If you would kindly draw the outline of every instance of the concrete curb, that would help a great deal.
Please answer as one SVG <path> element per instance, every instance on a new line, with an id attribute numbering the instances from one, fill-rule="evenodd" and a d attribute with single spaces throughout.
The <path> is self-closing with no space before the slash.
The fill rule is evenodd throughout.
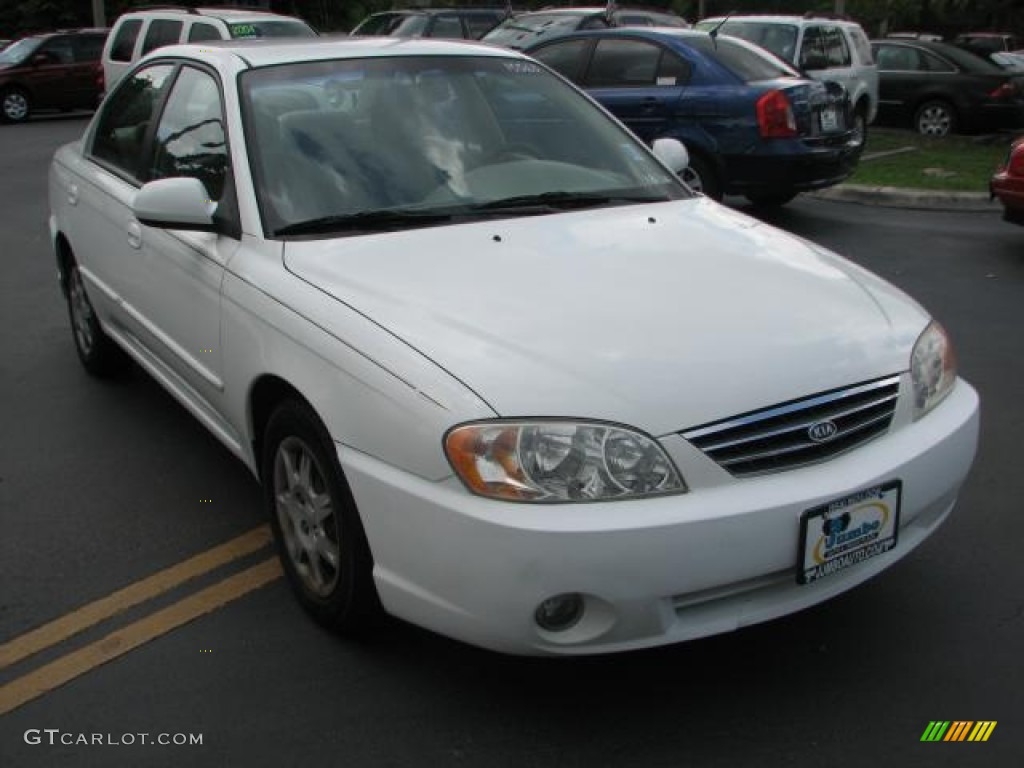
<path id="1" fill-rule="evenodd" d="M 998 200 L 990 200 L 987 192 L 957 192 L 846 184 L 842 184 L 806 194 L 817 199 L 877 206 L 914 209 L 937 210 L 955 212 L 975 212 L 998 213 L 1002 211 L 1002 206 Z"/>

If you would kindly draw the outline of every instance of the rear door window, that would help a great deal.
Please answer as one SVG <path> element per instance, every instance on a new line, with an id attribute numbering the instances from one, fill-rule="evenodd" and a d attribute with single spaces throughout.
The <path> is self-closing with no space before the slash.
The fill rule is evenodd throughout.
<path id="1" fill-rule="evenodd" d="M 851 63 L 851 58 L 850 51 L 840 30 L 836 27 L 826 27 L 823 32 L 823 39 L 828 66 L 830 68 L 842 68 L 849 67 Z"/>
<path id="2" fill-rule="evenodd" d="M 183 25 L 180 20 L 154 19 L 150 24 L 144 40 L 141 55 L 145 54 L 158 48 L 179 42 Z"/>
<path id="3" fill-rule="evenodd" d="M 75 61 L 81 63 L 96 62 L 100 59 L 105 40 L 103 36 L 84 34 L 74 37 L 74 53 Z"/>
<path id="4" fill-rule="evenodd" d="M 563 42 L 550 44 L 532 53 L 532 56 L 568 79 L 578 83 L 582 77 L 584 57 L 589 45 L 589 40 L 572 40 Z"/>
<path id="5" fill-rule="evenodd" d="M 623 39 L 608 39 L 598 41 L 586 78 L 587 87 L 634 87 L 655 86 L 661 53 L 661 48 L 643 41 Z"/>

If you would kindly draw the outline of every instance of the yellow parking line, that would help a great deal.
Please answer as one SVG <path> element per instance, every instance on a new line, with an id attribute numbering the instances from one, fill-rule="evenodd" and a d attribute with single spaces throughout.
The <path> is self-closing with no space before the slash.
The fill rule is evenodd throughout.
<path id="1" fill-rule="evenodd" d="M 275 556 L 223 580 L 110 634 L 105 637 L 23 676 L 0 688 L 0 716 L 78 677 L 83 674 L 207 613 L 211 612 L 278 578 L 282 573 L 279 562 Z"/>
<path id="2" fill-rule="evenodd" d="M 85 605 L 66 615 L 18 637 L 0 646 L 0 671 L 20 660 L 58 643 L 129 608 L 146 601 L 198 576 L 265 547 L 270 542 L 271 536 L 268 525 L 262 525 L 238 537 L 132 584 L 106 597 Z"/>

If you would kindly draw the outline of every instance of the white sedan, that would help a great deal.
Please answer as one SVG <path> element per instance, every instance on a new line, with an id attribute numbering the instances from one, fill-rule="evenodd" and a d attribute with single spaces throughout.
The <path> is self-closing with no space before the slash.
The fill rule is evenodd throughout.
<path id="1" fill-rule="evenodd" d="M 287 576 L 299 599 L 317 620 L 345 632 L 363 631 L 383 611 L 466 642 L 515 654 L 584 654 L 654 646 L 726 631 L 818 604 L 887 568 L 923 541 L 949 514 L 974 457 L 978 426 L 977 393 L 956 375 L 953 351 L 942 327 L 904 293 L 834 254 L 692 193 L 678 179 L 686 149 L 670 140 L 650 151 L 576 88 L 522 55 L 478 44 L 382 39 L 231 42 L 162 48 L 140 62 L 109 95 L 80 142 L 59 149 L 50 171 L 50 230 L 78 354 L 89 373 L 107 374 L 129 356 L 159 381 L 259 478 Z"/>

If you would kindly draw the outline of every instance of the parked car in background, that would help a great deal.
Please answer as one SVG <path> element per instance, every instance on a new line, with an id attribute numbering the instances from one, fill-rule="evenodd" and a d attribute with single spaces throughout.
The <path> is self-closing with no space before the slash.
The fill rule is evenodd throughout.
<path id="1" fill-rule="evenodd" d="M 719 33 L 743 38 L 764 48 L 816 79 L 840 83 L 849 92 L 856 140 L 862 148 L 866 140 L 868 126 L 875 118 L 878 106 L 878 70 L 874 63 L 868 38 L 861 26 L 853 21 L 813 16 L 769 15 L 733 15 L 704 19 L 695 27 L 705 31 L 716 29 Z"/>
<path id="2" fill-rule="evenodd" d="M 944 41 L 941 35 L 933 33 L 921 32 L 903 31 L 901 32 L 890 32 L 884 36 L 888 39 L 913 39 L 937 42 Z"/>
<path id="3" fill-rule="evenodd" d="M 1024 91 L 1017 77 L 968 51 L 945 43 L 885 39 L 872 41 L 875 59 L 878 65 L 880 82 L 880 120 L 909 126 L 923 135 L 942 136 L 952 133 L 1024 127 Z"/>
<path id="4" fill-rule="evenodd" d="M 1024 48 L 1024 40 L 1012 34 L 996 32 L 973 32 L 958 35 L 953 39 L 953 44 L 984 57 L 994 52 L 1001 51 L 1016 51 Z"/>
<path id="5" fill-rule="evenodd" d="M 758 205 L 783 205 L 802 191 L 826 187 L 841 182 L 855 171 L 858 154 L 852 128 L 847 122 L 850 101 L 844 88 L 804 77 L 783 61 L 745 40 L 690 30 L 660 30 L 624 29 L 573 33 L 530 48 L 526 52 L 584 88 L 648 144 L 667 136 L 685 143 L 690 161 L 684 179 L 694 188 L 717 200 L 725 194 L 742 194 Z"/>
<path id="6" fill-rule="evenodd" d="M 1014 223 L 1024 225 L 1024 138 L 1020 138 L 1012 145 L 1005 162 L 995 173 L 990 182 L 990 192 L 992 196 L 999 199 L 1004 207 L 1004 219 Z"/>
<path id="7" fill-rule="evenodd" d="M 510 17 L 484 36 L 483 41 L 514 49 L 525 49 L 557 36 L 578 30 L 601 29 L 616 27 L 658 27 L 689 28 L 689 24 L 685 19 L 669 12 L 615 6 L 611 11 L 608 7 L 548 8 L 534 12 L 520 14 Z"/>
<path id="8" fill-rule="evenodd" d="M 994 52 L 988 55 L 988 59 L 1002 69 L 1016 75 L 1024 75 L 1024 53 L 1006 52 Z"/>
<path id="9" fill-rule="evenodd" d="M 507 9 L 503 8 L 428 8 L 386 11 L 372 14 L 365 18 L 350 34 L 354 36 L 431 37 L 450 39 L 480 39 L 508 15 Z"/>
<path id="10" fill-rule="evenodd" d="M 16 41 L 0 52 L 0 120 L 11 123 L 24 122 L 36 109 L 92 109 L 96 107 L 103 89 L 100 55 L 109 30 L 103 29 L 80 29 L 30 36 Z"/>
<path id="11" fill-rule="evenodd" d="M 692 193 L 675 176 L 686 150 L 669 138 L 650 150 L 571 84 L 519 53 L 477 43 L 346 39 L 169 47 L 144 60 L 112 90 L 81 140 L 58 150 L 49 173 L 50 235 L 78 358 L 99 376 L 127 352 L 258 477 L 285 574 L 298 600 L 318 622 L 342 632 L 366 631 L 383 611 L 468 643 L 516 654 L 578 655 L 634 650 L 733 630 L 822 603 L 894 565 L 937 530 L 951 512 L 977 449 L 978 395 L 957 373 L 952 345 L 938 322 L 897 288 L 821 247 Z M 785 130 L 790 113 L 775 96 L 764 107 L 773 130 Z"/>
<path id="12" fill-rule="evenodd" d="M 229 8 L 185 8 L 155 5 L 124 13 L 116 19 L 102 55 L 103 67 L 107 88 L 111 88 L 136 61 L 151 51 L 170 44 L 230 39 L 298 37 L 315 37 L 317 33 L 303 20 L 261 10 Z"/>

